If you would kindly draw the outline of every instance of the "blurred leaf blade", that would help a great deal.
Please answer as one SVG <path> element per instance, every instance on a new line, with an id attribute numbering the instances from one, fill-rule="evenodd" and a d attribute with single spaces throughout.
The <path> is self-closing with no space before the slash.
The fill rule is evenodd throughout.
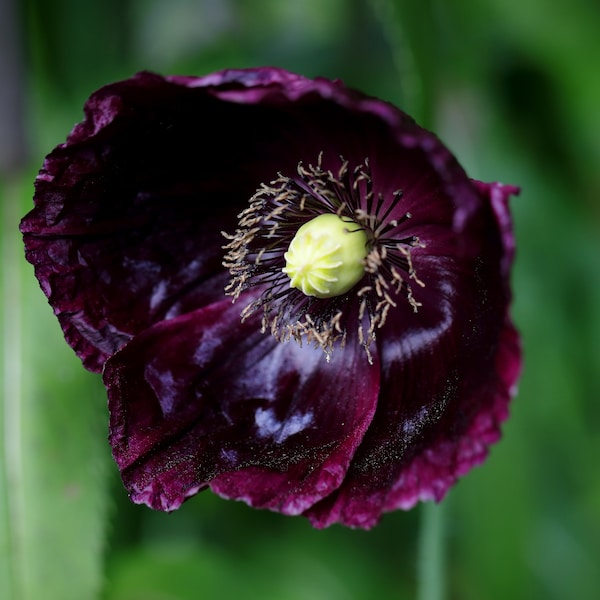
<path id="1" fill-rule="evenodd" d="M 398 77 L 397 87 L 401 90 L 404 97 L 403 106 L 422 126 L 432 127 L 435 120 L 435 100 L 440 77 L 442 54 L 440 45 L 439 30 L 434 2 L 430 0 L 370 0 L 370 4 L 379 21 L 382 35 L 385 37 L 394 61 Z"/>
<path id="2" fill-rule="evenodd" d="M 58 326 L 39 288 L 29 265 L 25 263 L 18 226 L 23 185 L 5 186 L 2 190 L 3 219 L 2 252 L 2 365 L 3 375 L 2 422 L 3 430 L 0 475 L 0 541 L 0 597 L 10 600 L 31 600 L 41 598 L 66 600 L 97 597 L 103 581 L 103 552 L 108 509 L 107 468 L 110 458 L 106 435 L 106 410 L 98 377 L 86 374 L 62 339 Z"/>
<path id="3" fill-rule="evenodd" d="M 18 324 L 20 320 L 18 313 L 20 304 L 18 300 L 20 279 L 15 261 L 15 249 L 16 235 L 10 231 L 3 231 L 1 248 L 2 256 L 2 273 L 0 295 L 2 306 L 2 409 L 0 415 L 2 430 L 2 442 L 0 450 L 0 595 L 4 598 L 18 598 L 20 593 L 19 582 L 23 579 L 22 574 L 17 571 L 22 563 L 23 520 L 20 510 L 22 504 L 22 487 L 19 450 L 21 445 L 19 439 L 20 399 L 22 395 L 20 387 L 20 350 L 19 345 L 21 337 Z M 12 215 L 12 199 L 19 194 L 14 181 L 4 183 L 2 190 L 2 209 L 3 223 L 9 222 Z"/>

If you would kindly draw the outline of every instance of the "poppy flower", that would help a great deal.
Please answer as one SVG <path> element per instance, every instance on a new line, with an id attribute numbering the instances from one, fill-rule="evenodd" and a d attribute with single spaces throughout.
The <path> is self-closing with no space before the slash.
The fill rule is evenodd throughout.
<path id="1" fill-rule="evenodd" d="M 485 459 L 489 446 L 499 438 L 520 369 L 519 338 L 509 318 L 509 277 L 514 245 L 507 202 L 516 187 L 472 181 L 441 142 L 396 107 L 347 88 L 341 82 L 306 78 L 276 68 L 221 71 L 201 78 L 142 73 L 96 91 L 85 104 L 85 119 L 47 158 L 35 184 L 35 207 L 21 222 L 27 256 L 72 348 L 88 369 L 102 373 L 108 392 L 112 451 L 131 499 L 159 510 L 173 511 L 191 496 L 208 487 L 219 495 L 290 515 L 303 514 L 318 528 L 337 523 L 369 529 L 387 511 L 410 508 L 420 500 L 441 500 L 458 478 Z"/>

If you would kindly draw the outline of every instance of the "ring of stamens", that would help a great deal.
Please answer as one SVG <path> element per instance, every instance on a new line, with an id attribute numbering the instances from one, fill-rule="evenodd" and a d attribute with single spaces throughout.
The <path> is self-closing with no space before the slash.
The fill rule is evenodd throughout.
<path id="1" fill-rule="evenodd" d="M 396 190 L 390 199 L 375 193 L 368 160 L 352 169 L 344 159 L 340 158 L 341 166 L 336 174 L 322 168 L 322 154 L 315 165 L 298 165 L 296 177 L 289 177 L 281 174 L 269 184 L 263 184 L 250 200 L 249 206 L 239 215 L 238 226 L 234 234 L 222 233 L 228 241 L 223 265 L 230 270 L 231 279 L 224 291 L 236 301 L 244 291 L 259 285 L 262 290 L 260 296 L 241 310 L 242 320 L 262 309 L 262 332 L 268 331 L 280 341 L 294 340 L 316 344 L 329 356 L 336 344 L 343 346 L 350 327 L 356 327 L 359 341 L 371 361 L 370 345 L 375 341 L 377 330 L 383 326 L 389 313 L 403 296 L 416 313 L 420 304 L 414 296 L 411 284 L 425 285 L 417 276 L 411 256 L 412 248 L 424 246 L 416 236 L 401 237 L 397 230 L 412 216 L 407 212 L 399 219 L 390 219 L 402 197 L 402 190 Z M 320 215 L 330 213 L 355 223 L 366 233 L 368 250 L 364 263 L 364 277 L 346 293 L 334 297 L 318 298 L 306 295 L 289 285 L 289 278 L 283 271 L 286 265 L 284 255 L 300 227 Z"/>

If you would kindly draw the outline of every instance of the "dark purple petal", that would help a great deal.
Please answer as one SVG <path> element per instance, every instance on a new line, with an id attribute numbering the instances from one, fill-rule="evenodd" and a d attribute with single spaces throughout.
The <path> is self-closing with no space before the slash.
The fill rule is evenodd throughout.
<path id="1" fill-rule="evenodd" d="M 231 154 L 226 143 L 213 142 L 214 161 L 208 165 L 202 153 L 190 151 L 193 140 L 202 141 L 201 124 L 190 117 L 203 106 L 181 88 L 168 84 L 162 78 L 145 74 L 126 82 L 101 89 L 86 104 L 87 121 L 76 127 L 65 145 L 59 147 L 48 157 L 36 182 L 36 207 L 22 222 L 28 257 L 64 329 L 67 338 L 89 369 L 100 370 L 104 361 L 134 335 L 151 324 L 220 298 L 227 278 L 221 266 L 222 224 L 232 219 L 253 187 L 239 181 L 241 192 L 238 197 L 237 181 L 225 175 L 224 154 Z"/>
<path id="2" fill-rule="evenodd" d="M 501 268 L 508 287 L 509 283 L 510 270 L 514 258 L 515 248 L 515 243 L 511 217 L 508 204 L 511 196 L 519 194 L 520 190 L 517 186 L 503 184 L 498 182 L 490 183 L 486 183 L 478 181 L 474 181 L 481 194 L 489 200 L 497 220 L 503 244 L 504 250 L 501 260 Z"/>
<path id="3" fill-rule="evenodd" d="M 505 258 L 511 257 L 514 246 L 506 204 L 508 195 L 519 190 L 505 187 L 504 203 L 491 196 L 501 188 L 496 184 L 486 187 L 478 186 L 480 209 L 461 225 L 463 236 L 468 236 L 466 246 L 455 244 L 454 248 L 443 243 L 432 243 L 414 258 L 418 275 L 426 284 L 414 294 L 423 306 L 412 316 L 406 307 L 399 307 L 389 318 L 379 344 L 382 367 L 382 381 L 376 416 L 354 458 L 344 483 L 336 493 L 313 508 L 307 514 L 315 526 L 322 527 L 338 521 L 351 526 L 367 528 L 375 525 L 385 511 L 410 508 L 419 500 L 441 500 L 457 478 L 485 459 L 489 446 L 500 437 L 499 424 L 508 417 L 508 404 L 514 394 L 521 363 L 519 338 L 506 313 L 510 299 Z"/>
<path id="4" fill-rule="evenodd" d="M 383 153 L 394 145 L 388 125 L 410 125 L 412 120 L 392 106 L 364 96 L 326 79 L 310 80 L 275 68 L 219 72 L 204 78 L 178 77 L 165 78 L 147 73 L 102 88 L 90 97 L 85 107 L 86 120 L 75 127 L 68 139 L 48 156 L 36 181 L 35 207 L 22 223 L 28 260 L 34 264 L 41 285 L 61 323 L 68 341 L 89 369 L 100 371 L 105 360 L 136 334 L 160 320 L 182 314 L 219 299 L 226 275 L 221 267 L 220 230 L 234 230 L 237 215 L 260 184 L 270 180 L 280 171 L 294 173 L 299 161 L 314 162 L 322 150 L 335 159 L 341 154 L 361 162 L 374 148 Z M 402 173 L 411 172 L 410 165 L 402 156 Z"/>
<path id="5" fill-rule="evenodd" d="M 189 496 L 210 485 L 218 494 L 289 514 L 299 514 L 340 486 L 349 463 L 372 418 L 379 389 L 379 368 L 368 365 L 356 343 L 327 361 L 322 351 L 293 342 L 277 343 L 269 334 L 261 334 L 256 320 L 239 321 L 239 308 L 227 300 L 158 324 L 139 335 L 106 363 L 104 378 L 108 388 L 111 429 L 110 439 L 114 455 L 132 499 L 160 510 L 174 510 Z"/>

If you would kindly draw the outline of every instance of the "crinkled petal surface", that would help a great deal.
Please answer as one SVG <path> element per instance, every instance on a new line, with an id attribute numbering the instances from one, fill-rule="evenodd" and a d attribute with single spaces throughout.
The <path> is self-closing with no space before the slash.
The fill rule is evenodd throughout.
<path id="1" fill-rule="evenodd" d="M 376 416 L 354 460 L 344 483 L 336 493 L 309 511 L 308 515 L 317 527 L 340 521 L 352 526 L 368 528 L 377 523 L 383 511 L 412 507 L 419 500 L 441 500 L 456 480 L 485 459 L 489 445 L 499 439 L 501 422 L 508 417 L 508 407 L 520 371 L 521 355 L 518 336 L 507 315 L 509 295 L 507 272 L 514 245 L 506 203 L 510 194 L 518 190 L 509 186 L 476 184 L 483 207 L 470 215 L 476 223 L 462 222 L 470 235 L 471 251 L 457 250 L 452 239 L 432 232 L 421 237 L 427 243 L 421 255 L 414 258 L 417 271 L 427 285 L 415 293 L 422 305 L 416 315 L 402 314 L 402 308 L 395 312 L 379 342 L 382 370 L 381 389 Z M 474 236 L 472 227 L 481 228 Z"/>
<path id="2" fill-rule="evenodd" d="M 270 336 L 262 335 L 256 321 L 239 322 L 239 309 L 225 300 L 152 327 L 136 337 L 107 362 L 104 379 L 108 389 L 111 427 L 110 437 L 116 459 L 133 500 L 161 510 L 174 510 L 188 497 L 208 485 L 219 494 L 290 514 L 299 514 L 334 491 L 343 480 L 352 457 L 372 419 L 379 389 L 379 369 L 368 366 L 357 343 L 325 362 L 321 349 L 301 347 L 296 342 L 278 343 Z"/>
<path id="3" fill-rule="evenodd" d="M 174 510 L 188 497 L 209 486 L 218 494 L 289 514 L 305 514 L 317 528 L 336 523 L 371 528 L 385 511 L 410 507 L 419 500 L 440 500 L 457 478 L 482 461 L 508 413 L 521 362 L 518 336 L 509 319 L 509 274 L 515 248 L 507 202 L 517 188 L 471 181 L 441 142 L 397 108 L 324 79 L 311 80 L 279 69 L 226 70 L 204 77 L 163 77 L 146 72 L 98 90 L 85 105 L 85 120 L 48 156 L 36 181 L 35 207 L 22 221 L 26 253 L 72 347 L 89 370 L 103 371 L 109 394 L 111 446 L 132 500 L 163 510 Z M 256 318 L 240 322 L 240 311 L 253 297 L 249 291 L 234 305 L 223 294 L 229 276 L 224 267 L 221 231 L 234 232 L 239 214 L 258 187 L 282 173 L 293 177 L 299 162 L 313 165 L 322 152 L 323 168 L 338 169 L 341 155 L 353 166 L 369 160 L 375 194 L 381 193 L 389 217 L 400 224 L 389 235 L 420 238 L 411 255 L 416 274 L 409 282 L 419 310 L 404 301 L 391 310 L 372 347 L 372 365 L 351 331 L 344 349 L 336 348 L 329 363 L 320 350 L 293 342 L 280 343 L 261 331 Z M 402 199 L 392 207 L 390 198 L 401 188 Z"/>

